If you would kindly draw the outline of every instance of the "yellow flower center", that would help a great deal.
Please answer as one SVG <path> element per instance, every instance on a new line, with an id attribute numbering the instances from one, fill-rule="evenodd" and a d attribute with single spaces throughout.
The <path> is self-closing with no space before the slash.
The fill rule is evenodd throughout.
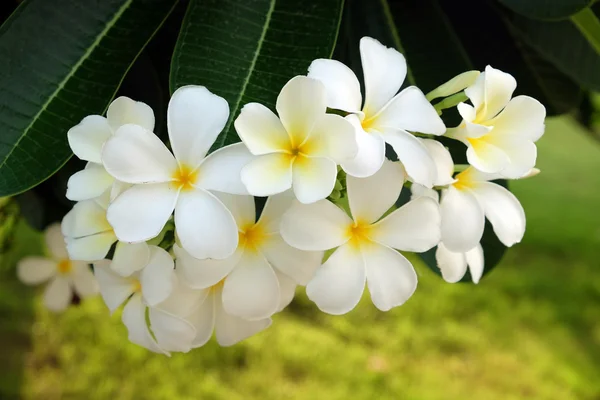
<path id="1" fill-rule="evenodd" d="M 214 285 L 209 288 L 210 291 L 213 292 L 222 288 L 224 284 L 225 278 L 224 278 L 218 282 Z"/>
<path id="2" fill-rule="evenodd" d="M 64 275 L 70 273 L 72 269 L 72 264 L 71 260 L 67 259 L 62 259 L 58 264 L 57 268 L 59 273 Z"/>
<path id="3" fill-rule="evenodd" d="M 365 118 L 362 122 L 361 120 L 361 125 L 363 129 L 365 132 L 369 132 L 373 126 L 376 121 L 376 118 L 372 117 L 370 118 Z"/>
<path id="4" fill-rule="evenodd" d="M 473 174 L 474 170 L 473 168 L 468 168 L 461 172 L 454 177 L 457 181 L 453 185 L 456 189 L 461 190 L 469 189 L 475 187 L 475 182 L 473 178 Z"/>
<path id="5" fill-rule="evenodd" d="M 141 283 L 138 279 L 134 279 L 131 284 L 131 289 L 133 293 L 137 293 L 141 291 L 142 288 Z"/>
<path id="6" fill-rule="evenodd" d="M 243 245 L 247 250 L 255 251 L 260 248 L 263 244 L 267 236 L 267 233 L 264 228 L 261 224 L 252 224 L 243 229 L 239 233 L 239 240 L 240 246 Z"/>
<path id="7" fill-rule="evenodd" d="M 370 242 L 369 235 L 370 231 L 372 227 L 370 224 L 358 222 L 354 222 L 348 226 L 346 235 L 350 238 L 348 243 L 353 247 L 358 248 L 362 244 Z"/>
<path id="8" fill-rule="evenodd" d="M 181 190 L 189 190 L 193 189 L 193 185 L 197 182 L 199 170 L 198 169 L 194 170 L 189 167 L 185 165 L 181 165 L 175 172 L 173 175 L 173 178 L 178 188 L 181 188 Z"/>

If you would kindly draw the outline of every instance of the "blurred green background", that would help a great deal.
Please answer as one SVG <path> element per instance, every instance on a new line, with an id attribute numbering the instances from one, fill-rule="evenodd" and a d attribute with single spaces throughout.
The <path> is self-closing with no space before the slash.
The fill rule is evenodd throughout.
<path id="1" fill-rule="evenodd" d="M 600 145 L 568 117 L 549 120 L 546 134 L 538 144 L 540 176 L 510 184 L 526 210 L 528 227 L 523 243 L 510 249 L 500 265 L 478 285 L 445 283 L 413 257 L 420 280 L 416 294 L 403 306 L 386 313 L 378 312 L 366 298 L 351 314 L 339 317 L 322 314 L 309 302 L 301 289 L 289 309 L 275 316 L 272 328 L 231 348 L 220 348 L 213 342 L 188 354 L 175 354 L 172 358 L 156 355 L 129 343 L 119 315 L 110 316 L 101 299 L 91 299 L 59 316 L 43 310 L 39 291 L 19 284 L 14 277 L 14 259 L 38 246 L 39 238 L 34 236 L 5 260 L 0 283 L 0 399 L 325 399 L 505 399 L 600 399 L 600 235 Z"/>

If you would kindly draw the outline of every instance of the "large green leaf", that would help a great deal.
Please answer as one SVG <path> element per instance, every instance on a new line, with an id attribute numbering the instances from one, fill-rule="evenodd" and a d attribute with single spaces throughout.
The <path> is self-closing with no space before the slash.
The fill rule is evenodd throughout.
<path id="1" fill-rule="evenodd" d="M 170 12 L 176 2 L 171 0 L 111 0 L 95 1 L 63 0 L 30 0 L 24 2 L 0 28 L 0 132 L 0 196 L 11 195 L 33 187 L 54 173 L 71 155 L 66 139 L 66 131 L 87 115 L 103 113 L 131 64 Z"/>
<path id="2" fill-rule="evenodd" d="M 530 18 L 552 20 L 567 18 L 572 15 L 591 5 L 596 0 L 498 0 L 503 4 L 515 12 Z"/>
<path id="3" fill-rule="evenodd" d="M 215 143 L 215 149 L 239 140 L 232 125 L 244 103 L 259 102 L 273 109 L 278 94 L 285 83 L 295 75 L 305 75 L 312 60 L 331 56 L 336 41 L 342 10 L 342 0 L 227 0 L 191 0 L 172 59 L 171 90 L 187 84 L 203 85 L 227 100 L 230 107 L 230 117 L 222 133 Z"/>
<path id="4" fill-rule="evenodd" d="M 510 22 L 521 39 L 537 50 L 542 56 L 575 81 L 588 90 L 600 91 L 600 56 L 593 47 L 574 24 L 567 20 L 563 21 L 549 22 L 533 20 L 518 16 L 514 16 Z"/>

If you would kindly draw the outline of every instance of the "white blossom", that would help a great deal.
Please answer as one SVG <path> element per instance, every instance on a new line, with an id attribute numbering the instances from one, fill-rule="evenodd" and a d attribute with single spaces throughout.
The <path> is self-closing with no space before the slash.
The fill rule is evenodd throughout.
<path id="1" fill-rule="evenodd" d="M 29 285 L 36 285 L 48 281 L 43 300 L 46 307 L 51 310 L 57 312 L 65 310 L 71 302 L 74 292 L 82 299 L 97 294 L 98 288 L 94 277 L 87 263 L 71 260 L 66 250 L 64 240 L 59 223 L 48 226 L 44 234 L 46 247 L 49 253 L 48 257 L 30 256 L 24 258 L 17 264 L 17 275 L 22 282 Z"/>
<path id="2" fill-rule="evenodd" d="M 385 142 L 390 144 L 413 181 L 431 187 L 435 179 L 435 172 L 433 161 L 420 141 L 407 131 L 412 131 L 438 135 L 443 134 L 446 129 L 442 121 L 433 107 L 417 87 L 411 86 L 398 93 L 405 79 L 407 70 L 406 62 L 403 55 L 394 49 L 385 47 L 375 39 L 363 37 L 360 42 L 360 50 L 365 86 L 364 105 L 361 94 L 359 81 L 353 72 L 345 65 L 335 60 L 321 59 L 313 61 L 309 68 L 308 76 L 321 81 L 327 89 L 327 107 L 353 113 L 346 117 L 354 126 L 358 148 L 357 156 L 353 160 L 342 162 L 341 166 L 348 174 L 358 177 L 367 177 L 378 171 L 385 159 Z"/>

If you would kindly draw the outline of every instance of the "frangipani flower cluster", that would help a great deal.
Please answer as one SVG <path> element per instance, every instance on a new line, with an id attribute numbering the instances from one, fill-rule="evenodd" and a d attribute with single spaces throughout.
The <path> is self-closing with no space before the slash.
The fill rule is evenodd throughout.
<path id="1" fill-rule="evenodd" d="M 259 103 L 247 103 L 232 123 L 242 142 L 208 153 L 230 118 L 228 103 L 204 86 L 183 86 L 174 92 L 167 108 L 168 146 L 153 133 L 154 117 L 149 107 L 126 98 L 118 98 L 110 106 L 106 117 L 90 116 L 68 132 L 74 154 L 90 163 L 69 181 L 68 198 L 79 201 L 62 221 L 62 231 L 71 259 L 93 262 L 101 295 L 111 312 L 123 306 L 122 318 L 132 342 L 159 353 L 182 352 L 204 345 L 214 334 L 218 343 L 226 347 L 270 327 L 273 315 L 283 310 L 292 300 L 298 286 L 305 286 L 307 295 L 324 313 L 345 314 L 358 305 L 366 286 L 374 305 L 383 312 L 404 304 L 417 288 L 417 276 L 411 261 L 400 252 L 424 252 L 437 246 L 436 255 L 443 277 L 451 283 L 462 279 L 468 267 L 476 283 L 484 272 L 484 253 L 480 243 L 487 217 L 500 241 L 509 247 L 521 240 L 525 229 L 524 211 L 515 196 L 492 180 L 504 178 L 518 179 L 535 174 L 535 143 L 544 131 L 545 110 L 539 102 L 526 96 L 511 97 L 516 85 L 512 76 L 487 66 L 485 72 L 470 71 L 451 80 L 426 97 L 415 85 L 403 88 L 407 67 L 403 55 L 371 38 L 362 38 L 360 44 L 365 93 L 361 96 L 359 80 L 350 69 L 338 61 L 319 59 L 310 64 L 307 76 L 294 76 L 281 89 L 273 110 Z M 457 127 L 447 129 L 440 117 L 441 106 L 431 104 L 428 98 L 447 97 L 463 91 L 472 104 L 454 102 L 464 120 Z M 463 142 L 470 165 L 455 165 L 448 150 L 435 138 L 442 135 Z M 406 205 L 397 203 L 404 186 L 411 186 L 412 198 Z M 398 161 L 386 160 L 386 142 L 394 150 Z"/>

